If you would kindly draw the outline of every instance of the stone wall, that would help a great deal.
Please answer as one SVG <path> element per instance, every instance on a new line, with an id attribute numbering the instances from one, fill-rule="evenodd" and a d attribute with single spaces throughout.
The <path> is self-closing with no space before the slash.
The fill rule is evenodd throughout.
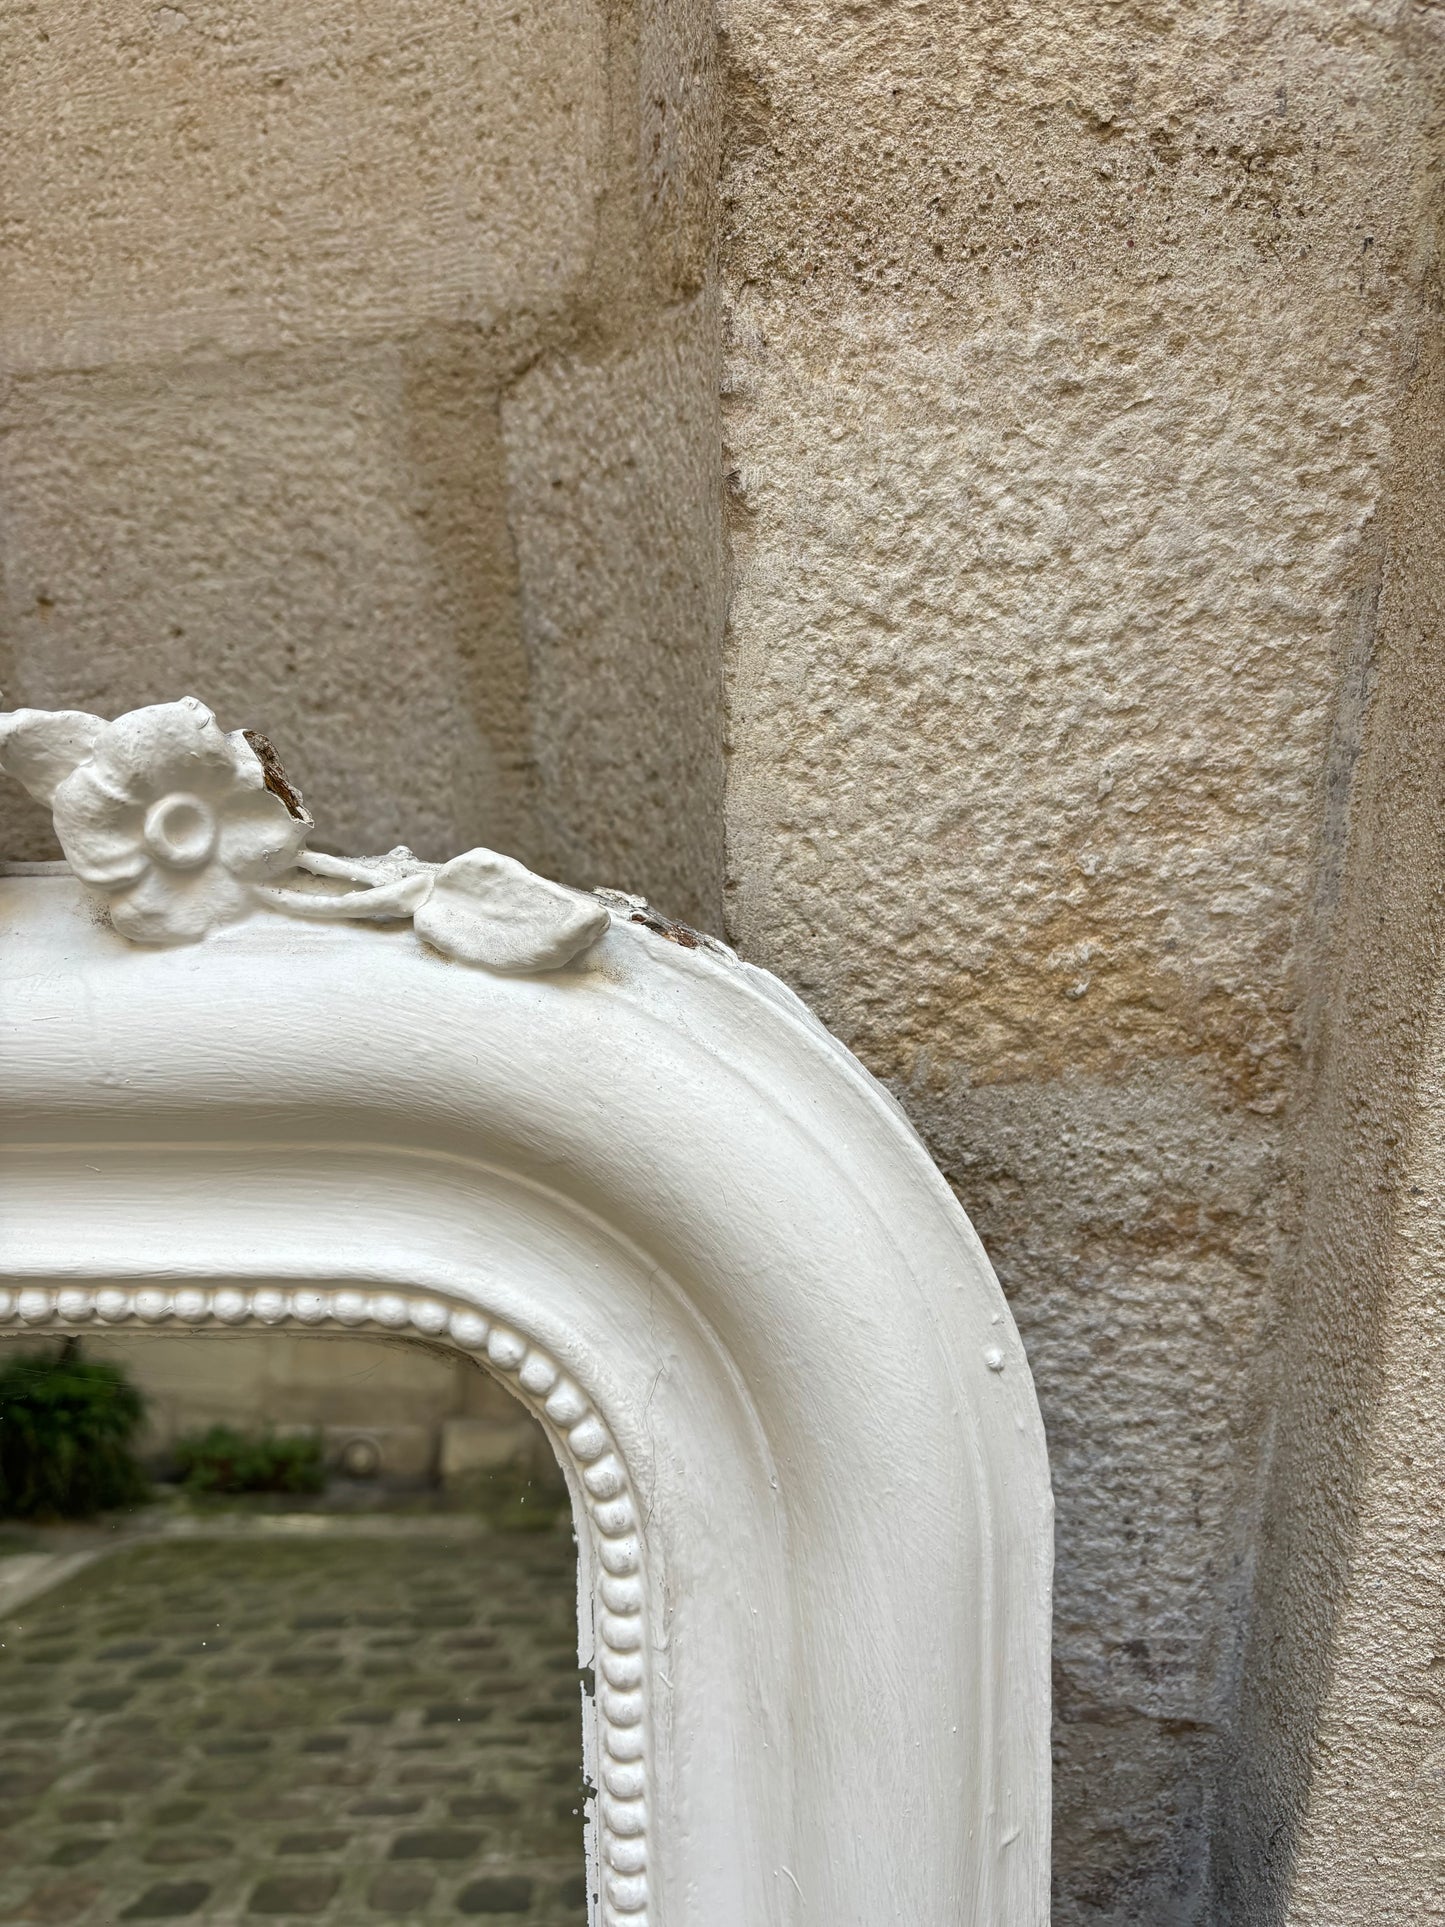
<path id="1" fill-rule="evenodd" d="M 1391 539 L 1379 511 L 1401 461 L 1395 431 L 1435 321 L 1439 36 L 1431 14 L 1342 5 L 774 5 L 726 4 L 726 429 L 736 575 L 729 656 L 729 928 L 746 953 L 783 974 L 897 1091 L 973 1215 L 1021 1321 L 1048 1424 L 1058 1503 L 1056 1925 L 1258 1920 L 1247 1897 L 1216 1911 L 1229 1747 L 1275 1390 L 1274 1339 L 1298 1213 L 1293 1182 L 1316 1131 L 1303 1073 L 1336 901 Z M 1268 1773 L 1254 1789 L 1287 1866 L 1292 1818 Z M 1438 409 L 1434 472 L 1409 472 L 1439 518 Z"/>
<path id="2" fill-rule="evenodd" d="M 618 13 L 596 0 L 551 0 L 542 12 L 441 0 L 411 9 L 302 0 L 279 9 L 238 0 L 182 5 L 61 3 L 0 19 L 7 102 L 0 140 L 6 211 L 0 242 L 0 365 L 6 378 L 0 456 L 0 682 L 9 700 L 113 711 L 192 690 L 279 744 L 335 847 L 382 850 L 403 839 L 431 858 L 486 842 L 574 880 L 657 892 L 700 921 L 719 918 L 721 721 L 715 698 L 722 619 L 716 357 L 704 277 L 714 176 L 703 29 L 681 3 Z M 14 857 L 51 853 L 42 813 L 5 796 L 4 842 Z"/>
<path id="3" fill-rule="evenodd" d="M 1343 1446 L 1333 1429 L 1356 1338 L 1403 1362 L 1435 1258 L 1396 1228 L 1380 1189 L 1407 1198 L 1426 1041 L 1401 1029 L 1433 981 L 1419 895 L 1384 888 L 1429 846 L 1437 791 L 1418 692 L 1437 671 L 1438 429 L 1439 16 L 1339 0 L 1051 5 L 724 0 L 718 42 L 700 5 L 562 0 L 526 15 L 490 5 L 85 7 L 65 0 L 0 24 L 9 87 L 0 299 L 0 660 L 8 700 L 114 709 L 191 689 L 275 738 L 337 847 L 500 845 L 571 880 L 643 890 L 783 975 L 898 1093 L 979 1226 L 1021 1322 L 1047 1416 L 1058 1500 L 1056 1927 L 1348 1921 L 1361 1888 L 1331 1871 L 1360 1787 L 1397 1828 L 1367 1693 L 1335 1648 L 1384 1635 L 1351 1561 L 1373 1530 L 1423 1642 L 1407 1480 L 1384 1447 L 1428 1402 L 1417 1385 L 1384 1433 L 1385 1377 L 1355 1378 Z M 43 819 L 4 798 L 10 852 L 48 855 Z M 1397 823 L 1391 786 L 1404 768 L 1424 802 Z M 1425 1702 L 1429 1656 L 1389 1677 Z M 1350 1767 L 1320 1772 L 1320 1730 Z"/>
<path id="4" fill-rule="evenodd" d="M 1407 401 L 1394 425 L 1392 474 L 1376 523 L 1384 563 L 1338 911 L 1315 987 L 1307 1117 L 1300 1153 L 1301 1234 L 1286 1267 L 1271 1405 L 1275 1445 L 1268 1471 L 1238 1722 L 1224 1767 L 1218 1919 L 1287 1919 L 1295 1927 L 1418 1927 L 1445 1907 L 1445 1860 L 1438 1823 L 1445 1782 L 1445 1599 L 1439 1579 L 1445 1532 L 1445 1364 L 1440 1325 L 1445 1286 L 1440 1204 L 1445 1197 L 1445 686 L 1439 667 L 1445 588 L 1438 494 L 1440 425 L 1445 406 L 1445 341 L 1426 339 Z"/>

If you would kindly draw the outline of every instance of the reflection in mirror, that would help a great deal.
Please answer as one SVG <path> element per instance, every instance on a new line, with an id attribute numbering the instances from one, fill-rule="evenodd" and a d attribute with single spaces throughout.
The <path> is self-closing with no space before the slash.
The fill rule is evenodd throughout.
<path id="1" fill-rule="evenodd" d="M 566 1488 L 544 1433 L 504 1389 L 459 1355 L 407 1341 L 330 1336 L 105 1334 L 82 1342 L 17 1338 L 0 1356 L 0 1920 L 46 1927 L 167 1919 L 211 1923 L 495 1920 L 500 1927 L 581 1927 L 587 1916 L 577 1621 L 576 1555 Z"/>

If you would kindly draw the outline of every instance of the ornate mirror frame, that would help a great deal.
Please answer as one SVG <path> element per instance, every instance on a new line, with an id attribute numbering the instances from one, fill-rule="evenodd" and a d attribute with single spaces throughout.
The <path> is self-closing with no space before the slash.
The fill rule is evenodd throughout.
<path id="1" fill-rule="evenodd" d="M 563 966 L 485 968 L 421 941 L 405 923 L 260 914 L 222 919 L 202 943 L 137 945 L 119 935 L 106 905 L 61 866 L 0 876 L 0 1325 L 10 1331 L 127 1324 L 218 1330 L 279 1326 L 400 1334 L 459 1347 L 497 1375 L 543 1420 L 567 1474 L 578 1524 L 581 1661 L 596 1668 L 585 1721 L 594 1927 L 1037 1927 L 1048 1918 L 1050 1490 L 1043 1434 L 1028 1368 L 1003 1296 L 968 1221 L 895 1102 L 779 982 L 625 898 L 577 899 L 586 947 Z"/>

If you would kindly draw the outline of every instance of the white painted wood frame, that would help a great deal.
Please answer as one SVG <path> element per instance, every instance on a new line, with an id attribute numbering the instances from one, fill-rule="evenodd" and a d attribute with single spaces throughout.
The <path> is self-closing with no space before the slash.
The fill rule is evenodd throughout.
<path id="1" fill-rule="evenodd" d="M 894 1101 L 775 979 L 669 926 L 614 910 L 604 935 L 570 968 L 508 976 L 443 957 L 404 927 L 253 915 L 184 948 L 129 945 L 69 874 L 0 879 L 0 1305 L 8 1331 L 108 1324 L 375 1331 L 461 1347 L 498 1375 L 547 1425 L 569 1480 L 578 1525 L 581 1658 L 597 1675 L 586 1713 L 594 1923 L 631 1927 L 1040 1927 L 1048 1912 L 1050 1495 L 1044 1441 L 1028 1368 L 1004 1299 L 969 1223 Z"/>

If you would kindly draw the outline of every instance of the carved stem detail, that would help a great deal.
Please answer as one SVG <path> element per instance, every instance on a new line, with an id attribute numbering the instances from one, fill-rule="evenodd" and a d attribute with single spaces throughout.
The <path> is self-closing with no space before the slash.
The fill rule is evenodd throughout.
<path id="1" fill-rule="evenodd" d="M 56 833 L 73 872 L 106 901 L 115 930 L 132 941 L 162 946 L 193 942 L 258 910 L 322 920 L 407 921 L 436 951 L 495 972 L 520 974 L 556 970 L 571 962 L 606 932 L 610 912 L 596 898 L 535 875 L 511 857 L 478 847 L 439 865 L 419 860 L 404 845 L 376 858 L 333 858 L 304 848 L 312 820 L 268 741 L 253 731 L 221 732 L 211 711 L 192 696 L 131 711 L 109 723 L 88 713 L 22 709 L 0 715 L 0 765 L 52 811 Z"/>

